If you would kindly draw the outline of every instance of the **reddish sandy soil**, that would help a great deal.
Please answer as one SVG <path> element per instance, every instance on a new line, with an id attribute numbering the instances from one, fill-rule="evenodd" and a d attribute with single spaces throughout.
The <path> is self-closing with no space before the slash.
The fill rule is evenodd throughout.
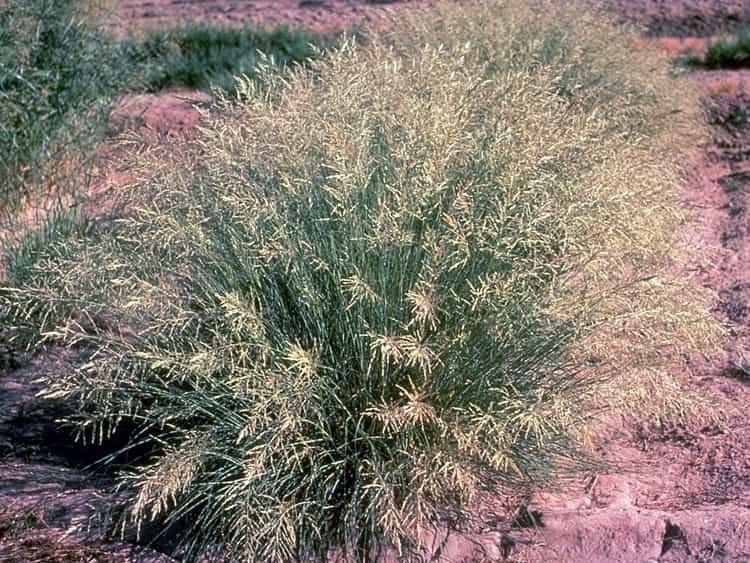
<path id="1" fill-rule="evenodd" d="M 441 561 L 588 562 L 750 562 L 750 355 L 750 71 L 693 72 L 700 87 L 710 134 L 691 158 L 691 175 L 685 187 L 684 203 L 696 212 L 697 220 L 690 230 L 695 244 L 710 250 L 710 259 L 684 265 L 685 275 L 718 293 L 714 314 L 730 328 L 726 346 L 709 357 L 686 359 L 682 369 L 697 392 L 725 397 L 735 411 L 724 424 L 695 429 L 673 428 L 666 432 L 622 432 L 601 446 L 604 457 L 620 464 L 621 471 L 582 476 L 581 480 L 563 483 L 557 490 L 534 493 L 520 506 L 478 514 L 478 530 L 472 534 L 453 534 L 441 539 Z M 34 378 L 44 371 L 64 369 L 70 358 L 60 351 L 34 357 L 0 361 L 0 562 L 171 561 L 170 557 L 127 541 L 114 541 L 110 525 L 117 517 L 110 479 L 81 469 L 86 463 L 54 421 L 66 413 L 60 405 L 36 399 Z M 112 24 L 118 32 L 187 20 L 227 23 L 286 24 L 327 31 L 374 19 L 384 9 L 399 9 L 414 2 L 369 2 L 350 0 L 120 0 Z M 737 28 L 743 21 L 750 22 L 750 1 L 736 0 L 590 0 L 611 7 L 620 21 L 639 26 L 645 38 L 667 50 Z M 156 96 L 137 96 L 124 99 L 114 117 L 135 123 L 149 143 L 167 143 L 191 130 L 201 117 L 191 103 L 201 95 L 183 92 Z M 106 178 L 96 195 L 105 199 L 129 177 L 113 154 Z"/>
<path id="2" fill-rule="evenodd" d="M 589 0 L 611 8 L 621 21 L 634 24 L 642 29 L 646 35 L 653 37 L 671 36 L 678 37 L 698 36 L 703 37 L 734 31 L 750 18 L 750 4 L 745 0 Z"/>
<path id="3" fill-rule="evenodd" d="M 166 23 L 171 24 L 189 21 L 228 25 L 248 24 L 269 27 L 280 26 L 299 27 L 322 32 L 349 30 L 353 25 L 370 23 L 384 12 L 408 4 L 426 4 L 426 0 L 224 0 L 120 0 L 116 5 L 113 24 L 120 32 L 129 32 L 136 29 L 157 27 Z"/>
<path id="4" fill-rule="evenodd" d="M 432 0 L 125 0 L 115 2 L 115 25 L 124 31 L 179 21 L 201 21 L 229 25 L 248 23 L 266 26 L 285 25 L 325 31 L 347 29 L 354 23 L 365 22 L 377 17 L 381 9 L 398 8 L 406 5 L 425 4 Z M 637 25 L 647 36 L 705 37 L 735 30 L 744 21 L 750 20 L 750 4 L 745 0 L 587 0 L 611 9 L 620 21 Z"/>

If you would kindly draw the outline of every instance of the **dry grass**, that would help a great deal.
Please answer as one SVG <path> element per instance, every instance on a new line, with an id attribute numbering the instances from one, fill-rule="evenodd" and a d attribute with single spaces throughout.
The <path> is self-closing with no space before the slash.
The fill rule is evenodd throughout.
<path id="1" fill-rule="evenodd" d="M 125 419 L 140 427 L 132 439 L 153 454 L 123 478 L 133 497 L 132 516 L 138 522 L 156 517 L 194 525 L 184 541 L 187 561 L 218 553 L 232 560 L 282 561 L 326 553 L 331 546 L 346 546 L 357 560 L 369 561 L 381 543 L 393 546 L 409 558 L 420 549 L 424 531 L 445 522 L 460 523 L 466 506 L 481 492 L 545 481 L 583 464 L 578 440 L 603 411 L 656 420 L 685 416 L 694 403 L 666 369 L 677 355 L 712 345 L 722 332 L 706 311 L 707 298 L 671 275 L 675 234 L 687 219 L 676 205 L 681 172 L 675 162 L 698 115 L 687 83 L 673 79 L 628 37 L 577 9 L 490 2 L 445 8 L 396 22 L 389 32 L 371 34 L 367 47 L 345 46 L 306 72 L 239 84 L 238 100 L 226 101 L 192 148 L 194 158 L 180 167 L 157 153 L 141 154 L 129 215 L 92 232 L 75 230 L 36 253 L 0 296 L 4 316 L 32 346 L 36 335 L 92 350 L 89 360 L 74 373 L 48 380 L 48 395 L 79 401 L 81 431 L 100 440 Z"/>

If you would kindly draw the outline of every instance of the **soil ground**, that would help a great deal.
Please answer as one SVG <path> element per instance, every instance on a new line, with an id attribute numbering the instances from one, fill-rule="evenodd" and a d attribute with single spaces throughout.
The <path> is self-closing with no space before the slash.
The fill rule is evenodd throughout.
<path id="1" fill-rule="evenodd" d="M 134 30 L 154 28 L 177 22 L 200 22 L 222 25 L 257 25 L 270 28 L 278 26 L 299 27 L 314 31 L 325 32 L 345 31 L 356 25 L 372 23 L 385 12 L 411 4 L 427 4 L 434 0 L 249 0 L 242 1 L 230 0 L 121 0 L 116 3 L 111 24 L 118 33 L 130 33 Z"/>
<path id="2" fill-rule="evenodd" d="M 697 213 L 692 235 L 696 244 L 709 251 L 710 259 L 684 265 L 685 275 L 718 294 L 713 313 L 729 327 L 730 335 L 724 348 L 705 358 L 686 359 L 682 367 L 696 391 L 725 397 L 734 410 L 725 423 L 697 429 L 673 428 L 666 432 L 621 433 L 602 445 L 605 457 L 621 464 L 622 471 L 590 475 L 527 498 L 518 513 L 481 514 L 481 529 L 472 535 L 440 537 L 442 561 L 589 562 L 750 562 L 750 259 L 750 71 L 693 72 L 701 91 L 709 134 L 693 154 L 683 201 Z M 117 538 L 110 533 L 118 515 L 110 477 L 84 469 L 87 463 L 55 421 L 66 414 L 63 406 L 36 398 L 34 380 L 41 372 L 65 370 L 70 358 L 63 352 L 54 350 L 34 358 L 18 358 L 0 365 L 0 562 L 173 561 L 166 555 L 138 545 L 134 537 Z M 186 20 L 300 26 L 321 31 L 338 30 L 379 17 L 383 10 L 400 9 L 415 2 L 333 0 L 121 0 L 111 23 L 117 33 Z M 668 50 L 736 29 L 750 18 L 750 2 L 741 0 L 590 0 L 610 7 L 620 21 L 638 26 L 645 38 Z M 134 118 L 149 143 L 166 143 L 190 130 L 201 119 L 191 100 L 204 100 L 193 92 L 123 99 L 117 114 L 119 119 Z M 98 193 L 103 198 L 129 177 L 114 157 Z"/>

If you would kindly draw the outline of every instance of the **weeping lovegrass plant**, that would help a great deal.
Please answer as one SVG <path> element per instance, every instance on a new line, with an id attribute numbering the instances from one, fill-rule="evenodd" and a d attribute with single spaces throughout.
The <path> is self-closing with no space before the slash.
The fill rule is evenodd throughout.
<path id="1" fill-rule="evenodd" d="M 134 426 L 132 444 L 147 453 L 123 475 L 133 519 L 191 525 L 181 552 L 186 560 L 277 561 L 323 557 L 335 546 L 347 548 L 356 560 L 370 561 L 379 545 L 391 546 L 408 558 L 422 550 L 425 530 L 460 521 L 470 503 L 485 492 L 546 481 L 581 464 L 580 439 L 602 411 L 658 418 L 679 415 L 688 404 L 664 368 L 675 354 L 710 344 L 719 332 L 706 312 L 704 300 L 668 274 L 675 230 L 686 220 L 674 205 L 679 176 L 670 142 L 695 116 L 688 100 L 673 98 L 667 71 L 632 49 L 628 37 L 575 11 L 538 10 L 500 1 L 424 13 L 371 36 L 366 47 L 346 45 L 309 71 L 238 83 L 238 100 L 224 100 L 212 122 L 178 162 L 158 150 L 142 153 L 136 166 L 143 180 L 130 190 L 127 214 L 105 227 L 71 230 L 66 239 L 36 253 L 36 262 L 0 294 L 3 314 L 27 343 L 42 339 L 80 347 L 85 357 L 76 371 L 49 378 L 47 395 L 79 401 L 82 435 L 103 440 L 123 422 Z M 632 412 L 642 396 L 662 393 L 642 414 Z"/>

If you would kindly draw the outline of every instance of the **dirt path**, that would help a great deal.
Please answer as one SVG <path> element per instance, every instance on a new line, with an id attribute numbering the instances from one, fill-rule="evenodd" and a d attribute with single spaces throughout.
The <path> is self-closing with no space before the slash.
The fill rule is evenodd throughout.
<path id="1" fill-rule="evenodd" d="M 146 29 L 179 22 L 200 22 L 223 25 L 247 25 L 300 27 L 319 32 L 332 32 L 348 30 L 355 25 L 371 23 L 385 12 L 411 4 L 429 4 L 430 0 L 216 0 L 122 0 L 116 2 L 111 26 L 121 35 L 136 29 Z"/>
<path id="2" fill-rule="evenodd" d="M 621 21 L 634 24 L 642 29 L 645 35 L 652 37 L 672 36 L 677 37 L 688 37 L 692 36 L 705 37 L 734 31 L 750 19 L 750 2 L 746 0 L 588 0 L 611 8 Z"/>
<path id="3" fill-rule="evenodd" d="M 305 28 L 318 31 L 339 31 L 376 19 L 383 10 L 399 9 L 410 5 L 431 3 L 435 0 L 118 0 L 114 5 L 113 27 L 121 32 L 187 21 L 229 25 L 253 24 L 271 27 L 279 25 Z M 750 18 L 750 2 L 746 0 L 582 0 L 604 6 L 613 11 L 618 20 L 638 26 L 649 37 L 671 36 L 676 37 L 705 37 L 732 31 Z"/>

